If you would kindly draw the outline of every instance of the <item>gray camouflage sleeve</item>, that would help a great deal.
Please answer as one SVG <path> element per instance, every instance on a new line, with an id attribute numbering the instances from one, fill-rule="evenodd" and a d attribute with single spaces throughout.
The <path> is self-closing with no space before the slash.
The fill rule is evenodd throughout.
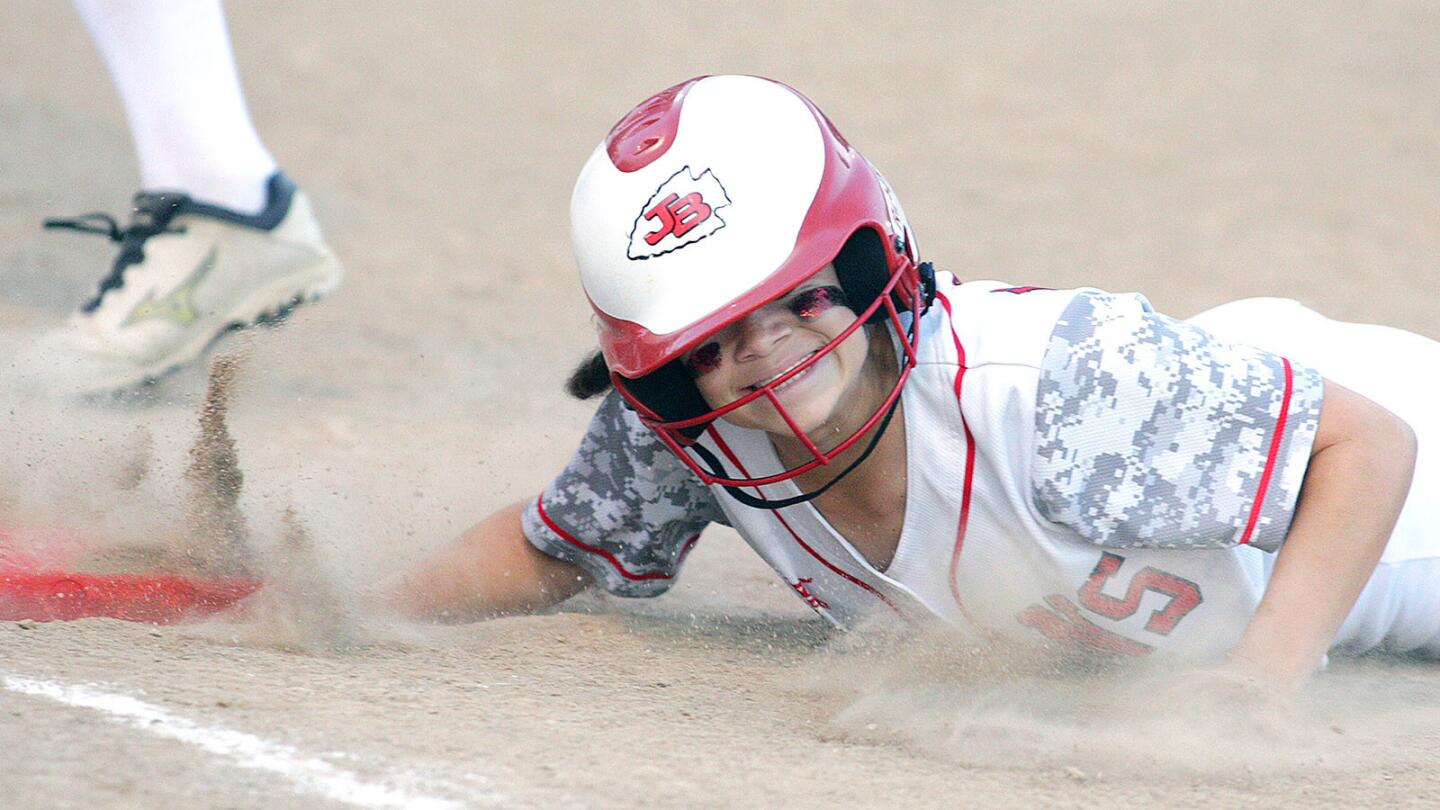
<path id="1" fill-rule="evenodd" d="M 726 521 L 709 488 L 662 444 L 613 391 L 600 406 L 574 456 L 564 470 L 522 514 L 522 530 L 533 545 L 550 555 L 579 565 L 607 591 L 626 597 L 652 597 L 669 589 L 687 553 L 706 524 Z"/>
<path id="2" fill-rule="evenodd" d="M 1121 547 L 1215 548 L 1247 543 L 1268 551 L 1278 550 L 1288 532 L 1318 424 L 1324 382 L 1317 372 L 1251 346 L 1218 341 L 1203 329 L 1153 312 L 1143 297 L 1080 291 L 1064 312 L 1046 348 L 1037 391 L 1033 494 L 1038 511 L 1047 519 L 1068 526 L 1096 545 Z"/>

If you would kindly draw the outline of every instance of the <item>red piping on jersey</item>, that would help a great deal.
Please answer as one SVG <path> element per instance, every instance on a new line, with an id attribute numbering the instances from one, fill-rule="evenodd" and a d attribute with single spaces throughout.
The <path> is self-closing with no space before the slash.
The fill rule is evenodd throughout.
<path id="1" fill-rule="evenodd" d="M 1285 386 L 1280 411 L 1271 441 L 1266 463 L 1258 486 L 1256 495 L 1245 531 L 1240 541 L 1241 544 L 1249 544 L 1264 504 L 1267 491 L 1277 460 L 1280 446 L 1284 433 L 1293 392 L 1293 372 L 1289 359 L 1282 357 Z"/>
<path id="2" fill-rule="evenodd" d="M 623 578 L 633 581 L 642 581 L 662 579 L 671 579 L 674 575 L 660 572 L 635 573 L 628 571 L 612 553 L 601 548 L 589 545 L 572 536 L 553 521 L 544 510 L 543 495 L 536 500 L 538 513 L 545 525 L 569 543 L 587 552 L 601 556 L 609 562 Z M 676 564 L 680 563 L 698 539 L 699 533 L 688 539 L 676 559 Z"/>
<path id="3" fill-rule="evenodd" d="M 960 411 L 961 422 L 967 444 L 962 496 L 955 543 L 949 573 L 949 583 L 952 594 L 961 612 L 972 625 L 979 626 L 970 615 L 963 602 L 958 587 L 958 567 L 967 529 L 971 501 L 976 454 L 974 438 L 964 414 L 962 404 L 963 379 L 967 369 L 965 351 L 954 327 L 951 305 L 944 293 L 937 292 L 937 298 L 945 309 L 957 353 L 957 369 L 954 382 L 954 389 Z"/>
<path id="4" fill-rule="evenodd" d="M 878 598 L 901 618 L 906 618 L 904 613 L 888 598 L 876 588 L 836 566 L 822 556 L 802 539 L 798 533 L 792 528 L 778 510 L 772 509 L 771 512 L 796 542 L 803 549 L 824 566 L 844 579 L 858 586 Z M 718 432 L 712 427 L 708 432 L 721 450 L 743 475 L 752 477 Z M 753 488 L 759 496 L 765 497 L 759 486 Z"/>
<path id="5" fill-rule="evenodd" d="M 677 567 L 683 562 L 695 545 L 700 537 L 700 533 L 697 533 L 688 538 L 677 555 L 675 563 Z"/>

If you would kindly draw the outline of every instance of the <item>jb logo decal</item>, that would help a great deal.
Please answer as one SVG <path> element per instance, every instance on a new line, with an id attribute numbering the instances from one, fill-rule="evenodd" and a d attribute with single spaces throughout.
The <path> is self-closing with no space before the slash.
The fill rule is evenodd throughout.
<path id="1" fill-rule="evenodd" d="M 626 256 L 632 260 L 645 260 L 685 247 L 715 233 L 726 226 L 718 211 L 732 204 L 723 186 L 708 168 L 696 175 L 686 165 L 665 181 L 644 205 L 632 228 Z"/>

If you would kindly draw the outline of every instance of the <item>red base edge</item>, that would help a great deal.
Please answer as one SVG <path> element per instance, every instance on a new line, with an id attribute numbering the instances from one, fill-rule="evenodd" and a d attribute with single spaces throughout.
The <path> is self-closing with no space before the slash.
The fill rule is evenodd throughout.
<path id="1" fill-rule="evenodd" d="M 209 616 L 237 607 L 238 602 L 258 590 L 263 582 L 252 578 L 199 578 L 165 574 L 91 574 L 57 571 L 0 570 L 0 620 L 21 620 L 50 621 L 102 617 L 154 624 L 169 624 Z"/>

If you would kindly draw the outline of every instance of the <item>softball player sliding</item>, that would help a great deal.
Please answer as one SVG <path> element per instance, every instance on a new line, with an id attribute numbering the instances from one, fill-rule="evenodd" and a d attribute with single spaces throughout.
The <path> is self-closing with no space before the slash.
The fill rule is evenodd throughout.
<path id="1" fill-rule="evenodd" d="M 570 393 L 589 398 L 610 389 L 572 461 L 537 499 L 495 513 L 396 587 L 392 601 L 413 616 L 483 616 L 553 604 L 594 582 L 621 596 L 654 596 L 668 589 L 700 531 L 712 521 L 732 526 L 820 616 L 841 627 L 875 612 L 907 619 L 936 618 L 975 638 L 1028 637 L 1136 656 L 1167 655 L 1223 663 L 1221 671 L 1280 689 L 1298 688 L 1333 646 L 1440 651 L 1440 480 L 1420 445 L 1430 441 L 1431 372 L 1440 368 L 1440 344 L 1397 330 L 1332 322 L 1289 301 L 1258 299 L 1226 305 L 1187 322 L 1156 314 L 1143 297 L 957 279 L 922 262 L 901 207 L 883 178 L 808 100 L 784 84 L 753 77 L 719 76 L 686 81 L 648 99 L 620 120 L 583 168 L 572 197 L 572 236 L 585 290 L 598 316 L 601 351 L 571 378 Z M 1415 374 L 1388 375 L 1400 356 Z"/>

